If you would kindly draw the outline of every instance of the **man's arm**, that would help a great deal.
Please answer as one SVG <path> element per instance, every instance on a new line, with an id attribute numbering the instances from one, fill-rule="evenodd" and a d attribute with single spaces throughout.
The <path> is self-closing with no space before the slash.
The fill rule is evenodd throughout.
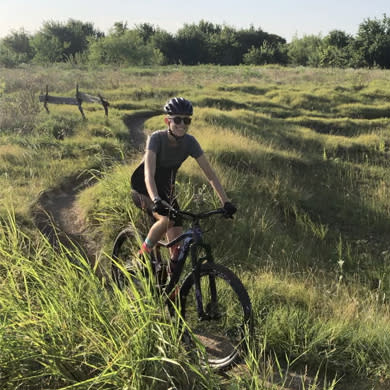
<path id="1" fill-rule="evenodd" d="M 207 159 L 203 153 L 201 156 L 196 159 L 197 162 L 207 178 L 220 199 L 223 205 L 227 202 L 229 202 L 229 199 L 222 186 L 216 174 L 210 165 Z"/>
<path id="2" fill-rule="evenodd" d="M 155 182 L 156 160 L 156 153 L 151 150 L 147 150 L 145 154 L 144 164 L 145 166 L 145 182 L 148 193 L 151 199 L 152 200 L 153 200 L 159 196 L 157 189 L 156 183 Z"/>

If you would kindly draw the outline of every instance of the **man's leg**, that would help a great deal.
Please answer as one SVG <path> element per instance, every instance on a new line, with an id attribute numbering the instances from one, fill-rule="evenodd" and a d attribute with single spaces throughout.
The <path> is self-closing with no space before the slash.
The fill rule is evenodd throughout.
<path id="1" fill-rule="evenodd" d="M 137 192 L 133 190 L 132 193 L 132 197 L 133 201 L 136 206 L 144 211 L 155 219 L 155 221 L 149 231 L 145 240 L 140 250 L 140 253 L 149 252 L 153 249 L 154 245 L 158 242 L 171 225 L 168 218 L 160 215 L 152 211 L 154 205 L 151 199 L 146 195 Z"/>
<path id="2" fill-rule="evenodd" d="M 177 263 L 180 246 L 180 242 L 173 246 L 173 247 L 169 248 L 170 254 L 170 272 L 173 273 Z M 174 226 L 170 228 L 169 228 L 166 234 L 166 235 L 168 242 L 174 239 L 183 233 L 183 227 L 181 226 Z"/>
<path id="3" fill-rule="evenodd" d="M 181 226 L 173 226 L 168 229 L 166 233 L 166 237 L 168 241 L 168 242 L 174 239 L 183 233 L 183 227 Z M 175 253 L 176 249 L 180 246 L 180 243 L 179 243 L 174 246 L 170 248 L 170 252 L 171 258 L 177 253 Z"/>
<path id="4" fill-rule="evenodd" d="M 156 213 L 152 213 L 154 217 L 157 221 L 152 225 L 145 240 L 145 242 L 149 253 L 152 250 L 155 245 L 168 230 L 173 223 L 167 216 L 162 216 Z"/>

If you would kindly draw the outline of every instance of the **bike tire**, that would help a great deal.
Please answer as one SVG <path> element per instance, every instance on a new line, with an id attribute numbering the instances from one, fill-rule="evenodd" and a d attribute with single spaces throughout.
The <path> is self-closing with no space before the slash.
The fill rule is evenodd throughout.
<path id="1" fill-rule="evenodd" d="M 137 255 L 140 247 L 141 237 L 140 233 L 136 230 L 130 227 L 129 227 L 122 230 L 115 238 L 112 253 L 112 258 L 113 260 L 111 269 L 111 273 L 113 281 L 121 291 L 127 285 L 130 276 L 135 284 L 141 270 L 140 257 Z"/>
<path id="2" fill-rule="evenodd" d="M 246 335 L 250 336 L 252 310 L 249 295 L 239 278 L 230 270 L 221 264 L 209 263 L 201 264 L 200 273 L 201 291 L 204 309 L 209 318 L 200 322 L 196 305 L 195 288 L 195 280 L 193 272 L 187 276 L 180 290 L 180 300 L 181 314 L 195 339 L 202 344 L 205 352 L 204 359 L 210 367 L 217 369 L 226 368 L 236 361 L 246 345 Z M 218 301 L 216 305 L 211 302 L 210 282 L 214 278 Z"/>

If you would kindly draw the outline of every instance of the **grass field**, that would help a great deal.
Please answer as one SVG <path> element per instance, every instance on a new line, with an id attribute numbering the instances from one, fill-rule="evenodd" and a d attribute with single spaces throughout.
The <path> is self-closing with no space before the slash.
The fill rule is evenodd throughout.
<path id="1" fill-rule="evenodd" d="M 0 69 L 0 268 L 0 385 L 6 389 L 104 389 L 264 389 L 268 388 L 337 389 L 386 389 L 390 384 L 390 253 L 388 242 L 390 231 L 390 132 L 390 71 L 262 67 L 222 67 L 218 66 L 98 69 L 53 66 Z M 95 268 L 109 269 L 108 255 L 116 232 L 139 214 L 130 201 L 129 176 L 143 155 L 126 125 L 132 117 L 146 115 L 145 133 L 164 127 L 161 106 L 171 96 L 185 96 L 195 104 L 191 132 L 198 139 L 239 211 L 233 221 L 210 223 L 208 237 L 217 240 L 216 259 L 234 269 L 249 290 L 255 315 L 256 332 L 254 346 L 241 365 L 222 376 L 202 367 L 178 342 L 178 328 L 165 316 L 160 302 L 151 296 L 130 300 L 123 292 L 108 293 L 103 282 L 75 248 L 53 248 L 36 227 L 31 213 L 41 192 L 58 187 L 81 173 L 93 176 L 98 182 L 77 194 L 77 207 L 88 225 L 90 240 L 100 241 L 101 251 Z M 193 160 L 185 162 L 177 180 L 182 204 L 193 210 L 208 209 L 219 204 Z M 85 122 L 75 106 L 49 105 L 49 115 L 37 98 L 48 84 L 50 95 L 74 96 L 76 82 L 84 93 L 101 94 L 110 102 L 108 119 L 98 104 L 84 104 Z"/>

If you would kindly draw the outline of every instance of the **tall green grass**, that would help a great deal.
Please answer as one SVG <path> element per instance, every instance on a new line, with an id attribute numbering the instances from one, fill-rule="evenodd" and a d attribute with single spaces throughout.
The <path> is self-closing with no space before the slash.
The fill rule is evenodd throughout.
<path id="1" fill-rule="evenodd" d="M 0 264 L 2 286 L 0 296 L 2 324 L 1 329 L 0 382 L 4 388 L 114 388 L 192 388 L 222 388 L 218 376 L 201 367 L 193 354 L 189 355 L 179 341 L 180 332 L 175 322 L 167 315 L 162 302 L 146 288 L 142 294 L 133 287 L 123 292 L 103 284 L 76 249 L 61 247 L 56 251 L 43 239 L 37 247 L 16 226 L 14 218 L 11 212 L 8 220 L 2 221 Z M 334 378 L 341 380 L 347 374 L 385 378 L 388 371 L 388 312 L 375 295 L 355 296 L 334 282 L 332 291 L 313 288 L 315 279 L 298 282 L 290 276 L 282 278 L 271 272 L 249 273 L 240 271 L 240 275 L 252 298 L 255 325 L 255 336 L 245 357 L 246 371 L 241 372 L 239 377 L 231 376 L 231 385 L 237 388 L 260 389 L 271 383 L 289 385 L 299 367 L 309 367 L 305 375 L 300 376 L 303 388 L 334 389 Z M 328 385 L 321 367 L 326 367 Z"/>
<path id="2" fill-rule="evenodd" d="M 389 167 L 388 71 L 349 70 L 267 67 L 170 67 L 115 69 L 109 68 L 89 69 L 56 66 L 2 70 L 0 78 L 0 195 L 7 200 L 0 210 L 3 219 L 1 235 L 1 320 L 2 380 L 9 388 L 19 384 L 33 388 L 42 380 L 51 388 L 72 387 L 161 388 L 246 388 L 287 387 L 294 377 L 306 389 L 332 389 L 363 388 L 364 381 L 374 388 L 386 388 L 390 362 L 388 332 L 388 295 L 390 291 L 389 235 Z M 81 172 L 91 171 L 98 183 L 78 194 L 77 203 L 89 228 L 88 235 L 102 247 L 97 265 L 109 276 L 111 244 L 117 232 L 131 220 L 137 221 L 141 214 L 130 202 L 129 177 L 142 156 L 142 146 L 135 148 L 126 125 L 133 115 L 155 112 L 173 95 L 183 95 L 194 101 L 195 113 L 190 132 L 196 136 L 239 211 L 233 221 L 218 221 L 207 226 L 207 238 L 214 243 L 216 259 L 234 269 L 248 288 L 254 305 L 256 338 L 242 366 L 229 374 L 229 385 L 188 358 L 177 342 L 175 328 L 163 314 L 160 303 L 150 297 L 133 301 L 120 292 L 108 293 L 76 249 L 54 251 L 33 227 L 29 210 L 42 190 L 58 187 Z M 197 211 L 220 205 L 194 161 L 185 162 L 177 180 L 181 206 Z M 37 102 L 38 95 L 47 83 L 53 94 L 73 97 L 76 81 L 84 92 L 103 94 L 111 103 L 107 119 L 99 106 L 85 105 L 87 121 L 82 121 L 76 107 L 51 106 L 49 116 Z M 164 127 L 163 116 L 157 115 L 145 122 L 145 133 Z M 137 351 L 128 350 L 130 334 Z M 189 382 L 176 382 L 185 371 Z M 10 209 L 15 210 L 15 217 L 7 218 Z"/>
<path id="3" fill-rule="evenodd" d="M 104 286 L 76 249 L 60 247 L 56 252 L 43 238 L 37 246 L 18 230 L 12 215 L 8 220 L 2 221 L 0 262 L 1 282 L 0 296 L 1 326 L 0 382 L 3 389 L 26 388 L 83 388 L 87 389 L 110 388 L 152 389 L 181 388 L 213 388 L 213 375 L 196 364 L 194 357 L 190 358 L 179 340 L 180 332 L 164 310 L 163 301 L 156 299 L 147 288 L 142 295 L 135 289 L 123 292 L 114 287 Z"/>

